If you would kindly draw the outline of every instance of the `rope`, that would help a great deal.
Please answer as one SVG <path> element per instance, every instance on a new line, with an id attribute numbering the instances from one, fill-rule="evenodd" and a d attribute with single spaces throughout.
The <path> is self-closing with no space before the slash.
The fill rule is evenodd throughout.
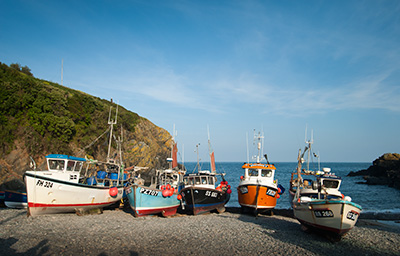
<path id="1" fill-rule="evenodd" d="M 86 149 L 90 147 L 105 134 L 111 129 L 109 127 L 105 132 L 98 137 L 90 144 L 82 149 L 78 152 L 78 155 Z"/>

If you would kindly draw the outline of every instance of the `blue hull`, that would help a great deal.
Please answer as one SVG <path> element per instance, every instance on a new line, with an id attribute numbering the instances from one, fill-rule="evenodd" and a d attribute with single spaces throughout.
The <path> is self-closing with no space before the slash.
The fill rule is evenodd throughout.
<path id="1" fill-rule="evenodd" d="M 7 207 L 12 208 L 27 208 L 27 193 L 25 192 L 9 191 L 5 191 L 4 202 Z"/>
<path id="2" fill-rule="evenodd" d="M 164 197 L 162 194 L 162 190 L 152 188 L 144 186 L 136 185 L 130 185 L 125 188 L 126 195 L 128 199 L 130 206 L 133 210 L 136 217 L 150 215 L 160 214 L 160 213 L 164 216 L 170 216 L 176 214 L 178 208 L 180 204 L 180 200 L 177 199 L 178 194 L 175 193 L 168 197 Z"/>

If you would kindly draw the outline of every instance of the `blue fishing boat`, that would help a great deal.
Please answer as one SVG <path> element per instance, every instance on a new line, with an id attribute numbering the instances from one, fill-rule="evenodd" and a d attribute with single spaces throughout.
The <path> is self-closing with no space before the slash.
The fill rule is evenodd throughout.
<path id="1" fill-rule="evenodd" d="M 0 191 L 0 207 L 4 207 L 5 205 L 4 204 L 5 192 L 4 191 Z"/>
<path id="2" fill-rule="evenodd" d="M 160 214 L 165 217 L 175 215 L 179 206 L 180 206 L 182 197 L 179 193 L 183 186 L 183 179 L 184 171 L 178 168 L 178 164 L 176 159 L 177 155 L 177 146 L 175 142 L 173 142 L 172 151 L 172 158 L 167 159 L 170 163 L 170 168 L 165 170 L 157 170 L 156 174 L 151 179 L 150 185 L 145 185 L 143 179 L 139 177 L 134 178 L 125 188 L 125 192 L 130 206 L 134 212 L 135 217 Z"/>
<path id="3" fill-rule="evenodd" d="M 5 190 L 4 193 L 4 203 L 7 207 L 12 208 L 27 208 L 27 193 L 24 191 L 15 191 Z"/>

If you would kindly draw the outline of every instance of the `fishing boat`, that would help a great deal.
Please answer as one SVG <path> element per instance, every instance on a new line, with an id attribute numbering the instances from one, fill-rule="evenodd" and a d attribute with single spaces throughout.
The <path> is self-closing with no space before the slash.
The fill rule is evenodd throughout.
<path id="1" fill-rule="evenodd" d="M 183 187 L 182 180 L 185 171 L 179 168 L 177 160 L 177 145 L 173 138 L 172 148 L 171 153 L 172 157 L 167 159 L 169 163 L 169 168 L 164 170 L 156 170 L 156 174 L 151 177 L 151 181 L 149 185 L 145 185 L 144 179 L 140 178 L 140 176 L 134 178 L 125 186 L 125 192 L 130 206 L 134 213 L 135 217 L 160 214 L 165 217 L 171 216 L 176 214 L 179 206 L 181 205 L 181 197 L 179 193 L 182 187 Z"/>
<path id="2" fill-rule="evenodd" d="M 324 168 L 321 170 L 311 171 L 308 164 L 307 169 L 302 169 L 302 164 L 305 162 L 303 158 L 305 153 L 308 152 L 310 157 L 312 140 L 309 140 L 302 154 L 301 150 L 299 150 L 296 172 L 292 173 L 290 184 L 290 196 L 292 199 L 292 206 L 296 219 L 301 223 L 303 231 L 312 229 L 323 232 L 330 238 L 338 240 L 354 227 L 362 210 L 361 206 L 353 202 L 349 196 L 344 196 L 339 190 L 341 185 L 342 179 L 331 172 L 331 168 Z"/>
<path id="3" fill-rule="evenodd" d="M 1 185 L 2 191 L 0 191 L 0 205 L 4 207 L 15 208 L 27 208 L 27 197 L 25 183 L 19 178 L 13 178 L 15 179 L 8 180 Z"/>
<path id="4" fill-rule="evenodd" d="M 4 201 L 5 195 L 5 191 L 0 191 L 0 207 L 4 207 L 5 206 Z"/>
<path id="5" fill-rule="evenodd" d="M 241 211 L 250 210 L 256 215 L 260 212 L 271 210 L 277 205 L 277 200 L 284 191 L 284 189 L 275 178 L 276 167 L 269 162 L 266 153 L 264 156 L 267 162 L 268 163 L 261 163 L 261 154 L 263 146 L 263 140 L 264 136 L 259 133 L 254 135 L 254 139 L 257 143 L 257 155 L 255 156 L 256 162 L 250 163 L 249 161 L 242 166 L 244 170 L 244 175 L 242 176 L 237 189 L 238 193 L 238 199 L 241 206 Z"/>
<path id="6" fill-rule="evenodd" d="M 27 193 L 24 191 L 17 191 L 5 190 L 4 193 L 4 205 L 10 208 L 27 208 Z"/>
<path id="7" fill-rule="evenodd" d="M 220 213 L 225 212 L 225 204 L 229 201 L 231 192 L 230 186 L 224 177 L 225 173 L 217 173 L 216 169 L 214 152 L 211 147 L 210 139 L 208 140 L 211 170 L 201 170 L 199 162 L 198 151 L 198 145 L 196 145 L 197 157 L 197 165 L 193 173 L 184 176 L 184 184 L 185 186 L 182 190 L 181 194 L 185 203 L 186 211 L 195 215 L 196 215 L 216 210 Z M 221 176 L 221 182 L 218 184 L 217 176 Z"/>
<path id="8" fill-rule="evenodd" d="M 33 160 L 33 170 L 24 172 L 27 195 L 28 207 L 28 215 L 33 216 L 47 214 L 73 212 L 80 214 L 96 210 L 101 212 L 103 208 L 119 202 L 123 194 L 123 183 L 126 178 L 123 170 L 123 166 L 110 157 L 110 152 L 112 133 L 112 128 L 117 119 L 110 121 L 111 111 L 111 107 L 109 121 L 111 132 L 108 153 L 106 162 L 101 162 L 96 160 L 60 154 L 51 154 L 46 156 L 47 170 L 37 170 L 36 165 Z M 118 112 L 117 107 L 116 118 Z"/>
<path id="9" fill-rule="evenodd" d="M 123 183 L 118 179 L 119 171 L 119 166 L 111 163 L 106 164 L 107 169 L 100 169 L 95 176 L 85 177 L 81 178 L 82 167 L 87 163 L 86 159 L 82 158 L 59 154 L 51 154 L 46 156 L 47 166 L 47 170 L 41 171 L 34 170 L 25 172 L 25 178 L 28 200 L 28 214 L 32 216 L 57 213 L 74 212 L 80 213 L 95 209 L 101 209 L 120 201 L 123 194 Z"/>

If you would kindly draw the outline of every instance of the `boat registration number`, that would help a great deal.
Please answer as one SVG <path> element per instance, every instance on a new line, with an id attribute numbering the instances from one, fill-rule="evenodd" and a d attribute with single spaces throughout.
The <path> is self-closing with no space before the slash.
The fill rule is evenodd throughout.
<path id="1" fill-rule="evenodd" d="M 266 195 L 268 195 L 272 197 L 274 197 L 276 195 L 276 191 L 271 189 L 269 189 L 266 191 Z"/>
<path id="2" fill-rule="evenodd" d="M 324 217 L 334 217 L 334 215 L 332 211 L 330 210 L 314 210 L 314 213 L 315 217 L 319 218 L 319 217 L 323 218 Z"/>
<path id="3" fill-rule="evenodd" d="M 247 186 L 244 186 L 240 187 L 240 191 L 243 195 L 244 194 L 248 193 L 248 189 Z"/>
<path id="4" fill-rule="evenodd" d="M 212 197 L 216 198 L 218 194 L 217 192 L 213 192 L 208 190 L 205 192 L 205 196 Z"/>
<path id="5" fill-rule="evenodd" d="M 142 188 L 138 191 L 141 193 L 153 196 L 157 196 L 159 192 L 157 191 L 152 190 L 144 188 Z"/>
<path id="6" fill-rule="evenodd" d="M 347 220 L 348 219 L 355 221 L 358 215 L 358 213 L 351 211 L 349 213 L 348 211 L 346 218 L 347 216 Z"/>
<path id="7" fill-rule="evenodd" d="M 52 188 L 53 186 L 53 182 L 44 181 L 39 179 L 38 178 L 36 185 L 36 186 L 48 188 Z"/>

